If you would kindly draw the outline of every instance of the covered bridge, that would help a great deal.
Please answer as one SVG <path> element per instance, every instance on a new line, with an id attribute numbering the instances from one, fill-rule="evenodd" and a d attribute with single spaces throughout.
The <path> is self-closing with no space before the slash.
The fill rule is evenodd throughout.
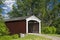
<path id="1" fill-rule="evenodd" d="M 32 15 L 32 16 L 20 17 L 16 18 L 8 19 L 5 20 L 5 23 L 10 32 L 10 34 L 14 34 L 25 33 L 41 33 L 41 20 L 36 17 L 37 16 Z"/>

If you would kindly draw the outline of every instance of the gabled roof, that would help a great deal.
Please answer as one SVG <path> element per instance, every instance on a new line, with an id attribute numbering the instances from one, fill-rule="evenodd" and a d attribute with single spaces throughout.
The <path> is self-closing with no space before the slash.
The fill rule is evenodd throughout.
<path id="1" fill-rule="evenodd" d="M 13 21 L 22 20 L 27 20 L 25 19 L 29 17 L 34 15 L 29 15 L 31 16 L 20 17 L 15 18 L 5 19 L 5 22 L 9 21 Z"/>
<path id="2" fill-rule="evenodd" d="M 27 19 L 32 18 L 31 20 L 36 19 L 40 20 L 38 18 L 33 15 L 30 16 L 20 17 L 15 18 L 5 19 L 5 22 L 12 21 L 22 20 L 26 20 Z M 32 17 L 36 17 L 34 18 Z"/>

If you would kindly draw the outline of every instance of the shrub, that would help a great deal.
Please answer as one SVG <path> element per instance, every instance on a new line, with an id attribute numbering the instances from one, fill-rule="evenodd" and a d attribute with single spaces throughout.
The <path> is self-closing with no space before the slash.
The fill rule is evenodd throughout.
<path id="1" fill-rule="evenodd" d="M 50 27 L 48 26 L 44 28 L 43 31 L 45 34 L 55 34 L 56 32 L 56 28 L 53 26 Z"/>
<path id="2" fill-rule="evenodd" d="M 11 40 L 13 38 L 10 36 L 2 36 L 1 35 L 0 40 Z"/>
<path id="3" fill-rule="evenodd" d="M 19 38 L 19 35 L 17 34 L 15 34 L 11 36 L 13 37 L 11 38 L 15 39 Z"/>
<path id="4" fill-rule="evenodd" d="M 8 35 L 0 36 L 0 40 L 10 40 L 19 38 L 18 34 L 13 34 L 15 35 L 10 35 L 12 36 Z"/>
<path id="5" fill-rule="evenodd" d="M 51 28 L 52 30 L 52 34 L 55 34 L 56 33 L 56 29 L 53 25 Z"/>
<path id="6" fill-rule="evenodd" d="M 0 35 L 5 35 L 9 34 L 9 31 L 4 22 L 4 21 L 0 19 Z"/>

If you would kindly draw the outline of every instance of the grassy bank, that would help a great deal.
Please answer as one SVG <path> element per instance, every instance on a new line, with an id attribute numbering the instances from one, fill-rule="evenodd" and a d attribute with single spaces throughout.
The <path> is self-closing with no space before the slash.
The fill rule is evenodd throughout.
<path id="1" fill-rule="evenodd" d="M 45 35 L 53 36 L 60 37 L 60 34 L 47 34 Z"/>
<path id="2" fill-rule="evenodd" d="M 23 38 L 15 39 L 13 40 L 52 40 L 44 37 L 33 35 L 27 35 Z"/>
<path id="3" fill-rule="evenodd" d="M 20 38 L 16 35 L 11 36 L 7 35 L 3 36 L 0 36 L 0 40 L 51 40 L 51 39 L 40 36 L 32 35 L 26 35 L 25 37 L 21 38 Z"/>

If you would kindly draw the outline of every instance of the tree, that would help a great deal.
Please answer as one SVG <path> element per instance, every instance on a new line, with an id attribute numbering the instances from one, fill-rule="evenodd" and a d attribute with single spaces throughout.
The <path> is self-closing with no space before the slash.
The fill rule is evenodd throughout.
<path id="1" fill-rule="evenodd" d="M 9 34 L 8 29 L 7 28 L 1 15 L 0 16 L 0 35 L 4 35 Z"/>
<path id="2" fill-rule="evenodd" d="M 17 8 L 13 5 L 13 10 L 11 12 L 7 13 L 11 19 L 12 18 L 15 17 L 13 18 L 18 17 L 22 16 L 22 14 L 20 14 Z"/>
<path id="3" fill-rule="evenodd" d="M 35 15 L 37 16 L 42 14 L 44 16 L 44 14 L 46 14 L 46 7 L 47 7 L 47 3 L 49 2 L 48 0 L 16 0 L 17 8 L 15 6 L 13 6 L 13 11 L 9 13 L 10 16 L 13 16 L 16 17 L 16 15 L 19 16 L 20 15 L 20 16 Z M 13 14 L 16 14 L 16 15 Z M 43 12 L 43 11 L 45 11 Z M 14 12 L 14 13 L 13 13 Z M 39 16 L 40 17 L 40 16 Z"/>
<path id="4" fill-rule="evenodd" d="M 60 3 L 58 3 L 55 9 L 54 8 L 56 15 L 55 13 L 56 16 L 54 21 L 52 25 L 54 25 L 57 29 L 57 33 L 60 34 Z"/>
<path id="5" fill-rule="evenodd" d="M 59 23 L 60 25 L 60 3 L 57 2 L 57 0 L 53 0 L 53 9 L 48 12 L 49 13 L 47 17 L 49 17 L 46 19 L 48 19 L 47 23 L 49 26 L 53 26 L 57 28 L 57 32 L 55 32 L 60 34 L 60 28 L 59 30 L 60 26 Z"/>
<path id="6" fill-rule="evenodd" d="M 7 28 L 4 22 L 3 18 L 1 14 L 2 14 L 2 8 L 0 8 L 0 35 L 5 35 L 9 33 Z M 0 6 L 2 4 L 2 0 L 0 2 Z"/>
<path id="7" fill-rule="evenodd" d="M 3 8 L 0 7 L 0 15 L 2 11 L 1 9 Z M 2 4 L 2 0 L 0 0 L 0 5 Z"/>

